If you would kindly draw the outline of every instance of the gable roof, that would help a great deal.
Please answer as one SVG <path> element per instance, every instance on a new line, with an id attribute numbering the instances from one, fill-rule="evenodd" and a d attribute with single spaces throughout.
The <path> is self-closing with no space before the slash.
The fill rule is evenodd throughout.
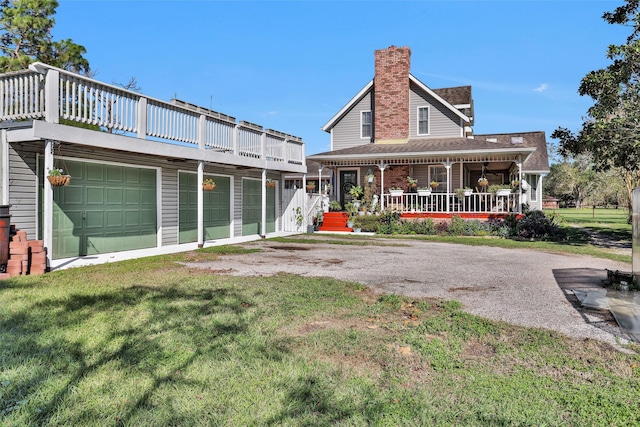
<path id="1" fill-rule="evenodd" d="M 471 119 L 456 108 L 453 103 L 444 98 L 445 95 L 456 101 L 465 99 L 469 102 L 461 102 L 460 105 L 471 104 L 471 86 L 452 88 L 448 88 L 436 90 L 431 89 L 409 73 L 409 80 L 408 84 L 413 83 L 433 97 L 460 118 L 466 123 L 470 123 Z M 321 128 L 323 131 L 328 132 L 366 95 L 375 87 L 372 80 L 362 89 L 341 109 Z M 465 97 L 467 90 L 468 87 L 468 98 Z"/>
<path id="2" fill-rule="evenodd" d="M 537 149 L 523 162 L 523 170 L 530 173 L 546 173 L 550 172 L 545 131 L 534 131 L 532 132 L 496 134 L 489 134 L 475 135 L 475 139 L 496 140 L 498 144 L 506 144 L 517 145 L 512 142 L 514 138 L 522 137 L 522 141 L 521 145 L 529 147 L 534 147 Z"/>

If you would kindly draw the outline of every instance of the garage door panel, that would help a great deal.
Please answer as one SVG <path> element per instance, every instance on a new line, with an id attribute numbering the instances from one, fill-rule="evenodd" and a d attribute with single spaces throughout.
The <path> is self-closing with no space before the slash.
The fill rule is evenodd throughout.
<path id="1" fill-rule="evenodd" d="M 76 171 L 72 177 L 73 187 L 62 187 L 59 193 L 54 193 L 54 202 L 59 205 L 54 212 L 54 232 L 54 257 L 58 258 L 152 247 L 157 246 L 156 175 L 156 169 L 141 169 L 125 166 L 67 161 L 70 169 Z M 144 204 L 140 202 L 140 188 L 145 190 Z M 125 177 L 133 177 L 134 184 L 127 183 Z"/>
<path id="2" fill-rule="evenodd" d="M 106 166 L 99 164 L 93 164 L 89 167 L 83 167 L 86 176 L 85 180 L 88 182 L 104 182 L 105 174 L 104 167 Z"/>
<path id="3" fill-rule="evenodd" d="M 119 210 L 115 211 L 105 211 L 106 219 L 105 223 L 106 227 L 111 228 L 117 227 L 118 228 L 122 228 L 124 225 L 123 216 L 123 212 Z"/>
<path id="4" fill-rule="evenodd" d="M 106 189 L 106 203 L 109 205 L 122 205 L 124 190 L 121 188 L 110 187 Z"/>
<path id="5" fill-rule="evenodd" d="M 106 167 L 106 180 L 108 183 L 112 183 L 119 184 L 123 182 L 123 170 L 121 167 L 108 165 Z"/>
<path id="6" fill-rule="evenodd" d="M 57 195 L 54 190 L 54 199 L 59 200 L 61 204 L 68 205 L 75 205 L 82 206 L 84 198 L 83 195 L 83 188 L 74 184 L 63 187 L 53 187 L 60 190 Z"/>
<path id="7" fill-rule="evenodd" d="M 88 205 L 104 205 L 105 202 L 104 197 L 105 193 L 104 188 L 93 186 L 89 186 L 91 187 L 86 187 L 86 201 Z"/>
<path id="8" fill-rule="evenodd" d="M 216 183 L 216 190 L 203 192 L 203 202 L 204 208 L 203 212 L 204 240 L 227 238 L 231 236 L 230 206 L 231 201 L 230 178 L 214 175 L 205 174 L 205 178 L 212 178 Z M 179 238 L 180 243 L 194 242 L 198 240 L 197 229 L 198 212 L 197 207 L 198 193 L 200 189 L 200 184 L 197 179 L 197 174 L 180 173 L 179 178 L 180 185 Z M 219 214 L 224 211 L 224 215 Z"/>

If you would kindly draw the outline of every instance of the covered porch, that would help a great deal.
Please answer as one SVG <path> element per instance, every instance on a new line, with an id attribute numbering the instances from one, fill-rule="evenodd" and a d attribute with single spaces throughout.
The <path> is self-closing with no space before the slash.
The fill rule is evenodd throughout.
<path id="1" fill-rule="evenodd" d="M 440 140 L 427 140 L 411 141 L 405 144 L 369 144 L 357 147 L 314 155 L 309 158 L 320 163 L 323 173 L 332 173 L 335 181 L 330 197 L 344 207 L 356 199 L 350 189 L 359 185 L 364 190 L 359 209 L 374 212 L 388 209 L 398 211 L 407 217 L 436 217 L 445 218 L 455 215 L 472 218 L 480 218 L 522 212 L 522 205 L 529 203 L 532 189 L 529 180 L 538 183 L 538 177 L 526 171 L 523 165 L 536 150 L 536 146 L 510 141 L 504 143 L 466 138 L 451 138 Z"/>

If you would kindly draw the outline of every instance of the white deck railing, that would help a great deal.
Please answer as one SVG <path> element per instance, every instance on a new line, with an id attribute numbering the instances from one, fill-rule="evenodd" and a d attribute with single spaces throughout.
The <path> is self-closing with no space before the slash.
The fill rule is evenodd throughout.
<path id="1" fill-rule="evenodd" d="M 237 123 L 233 117 L 180 101 L 165 102 L 40 63 L 34 63 L 29 70 L 0 75 L 0 121 L 38 119 L 58 123 L 60 119 L 96 126 L 97 130 L 115 132 L 143 139 L 158 139 L 192 145 L 196 148 L 214 149 L 241 156 L 295 164 L 304 164 L 304 144 L 300 138 L 243 121 Z"/>
<path id="2" fill-rule="evenodd" d="M 416 193 L 404 193 L 399 196 L 395 196 L 388 194 L 383 195 L 384 204 L 385 208 L 399 211 L 405 213 L 415 212 L 418 213 L 501 213 L 520 212 L 519 202 L 520 198 L 518 193 L 511 193 L 507 195 L 496 195 L 489 193 L 474 193 L 468 196 L 459 197 L 456 193 L 433 193 L 428 196 L 420 196 Z"/>

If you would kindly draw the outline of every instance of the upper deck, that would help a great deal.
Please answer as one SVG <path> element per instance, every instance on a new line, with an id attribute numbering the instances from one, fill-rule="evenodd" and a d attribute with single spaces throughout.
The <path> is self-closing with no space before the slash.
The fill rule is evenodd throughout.
<path id="1" fill-rule="evenodd" d="M 13 123 L 11 135 L 7 137 L 8 142 L 51 139 L 104 148 L 187 159 L 280 171 L 306 173 L 305 146 L 301 138 L 244 121 L 237 122 L 235 118 L 215 111 L 177 100 L 166 102 L 41 63 L 33 63 L 27 70 L 0 75 L 0 122 Z"/>

